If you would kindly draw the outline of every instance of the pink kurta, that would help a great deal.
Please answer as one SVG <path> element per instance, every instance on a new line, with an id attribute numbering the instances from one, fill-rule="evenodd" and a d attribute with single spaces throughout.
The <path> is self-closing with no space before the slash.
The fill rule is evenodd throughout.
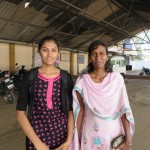
<path id="1" fill-rule="evenodd" d="M 83 99 L 83 102 L 85 106 L 85 112 L 82 126 L 81 141 L 81 150 L 111 150 L 111 141 L 115 138 L 121 134 L 125 134 L 121 123 L 120 117 L 125 113 L 130 123 L 130 129 L 131 135 L 133 135 L 134 129 L 134 121 L 129 103 L 127 94 L 124 82 L 124 80 L 120 74 L 115 72 L 111 72 L 113 73 L 108 73 L 107 75 L 102 82 L 103 83 L 96 83 L 90 78 L 89 74 L 85 74 L 78 78 L 75 85 L 73 92 L 73 99 L 74 97 L 73 105 L 75 121 L 74 137 L 72 146 L 71 150 L 78 150 L 78 142 L 77 123 L 77 119 L 80 108 L 80 106 L 76 95 L 76 91 L 78 91 L 81 95 Z"/>

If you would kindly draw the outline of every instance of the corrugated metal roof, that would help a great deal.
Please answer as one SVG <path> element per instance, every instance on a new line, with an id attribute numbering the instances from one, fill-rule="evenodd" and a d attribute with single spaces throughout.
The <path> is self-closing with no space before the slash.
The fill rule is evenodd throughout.
<path id="1" fill-rule="evenodd" d="M 93 40 L 101 38 L 107 42 L 111 45 L 125 38 L 133 36 L 144 29 L 150 28 L 150 2 L 147 0 L 144 1 L 140 0 L 133 1 L 129 0 L 124 1 L 124 0 L 85 0 L 30 0 L 30 5 L 26 8 L 24 7 L 25 1 L 19 0 L 4 0 L 0 2 L 0 39 L 11 40 L 16 41 L 27 42 L 29 43 L 34 41 L 36 42 L 44 36 L 47 35 L 53 35 L 57 37 L 60 42 L 61 46 L 71 48 L 86 50 L 86 46 Z"/>

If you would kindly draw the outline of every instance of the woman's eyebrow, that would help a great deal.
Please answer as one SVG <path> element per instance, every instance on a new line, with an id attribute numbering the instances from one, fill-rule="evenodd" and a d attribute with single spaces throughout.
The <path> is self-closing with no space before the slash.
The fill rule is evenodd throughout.
<path id="1" fill-rule="evenodd" d="M 49 49 L 49 48 L 44 46 L 41 48 L 45 48 Z M 50 48 L 52 49 L 57 49 L 57 47 L 52 47 L 54 48 Z"/>

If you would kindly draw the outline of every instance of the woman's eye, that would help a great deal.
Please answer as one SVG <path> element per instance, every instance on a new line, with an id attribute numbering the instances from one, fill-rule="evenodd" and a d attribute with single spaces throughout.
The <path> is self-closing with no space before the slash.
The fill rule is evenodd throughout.
<path id="1" fill-rule="evenodd" d="M 99 54 L 103 56 L 104 55 L 106 55 L 106 53 L 102 52 Z"/>
<path id="2" fill-rule="evenodd" d="M 44 48 L 45 49 L 41 49 L 45 52 L 48 50 Z"/>
<path id="3" fill-rule="evenodd" d="M 91 56 L 95 56 L 97 54 L 93 53 L 92 52 Z"/>
<path id="4" fill-rule="evenodd" d="M 56 52 L 56 49 L 52 49 L 52 52 Z"/>

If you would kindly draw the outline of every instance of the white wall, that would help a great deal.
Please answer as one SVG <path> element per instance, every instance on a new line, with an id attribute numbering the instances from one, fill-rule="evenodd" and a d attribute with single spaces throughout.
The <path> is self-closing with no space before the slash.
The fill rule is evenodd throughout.
<path id="1" fill-rule="evenodd" d="M 132 65 L 132 70 L 140 70 L 144 67 L 143 66 L 146 68 L 150 68 L 150 61 L 130 61 L 130 65 Z"/>
<path id="2" fill-rule="evenodd" d="M 79 73 L 84 69 L 87 67 L 88 63 L 88 53 L 83 53 L 78 55 L 83 55 L 84 57 L 84 64 L 79 64 Z"/>
<path id="3" fill-rule="evenodd" d="M 16 43 L 15 48 L 15 63 L 18 63 L 18 66 L 23 65 L 27 66 L 24 68 L 26 69 L 31 69 L 32 61 L 32 46 L 21 45 L 17 45 Z"/>
<path id="4" fill-rule="evenodd" d="M 70 51 L 67 51 L 62 49 L 60 52 L 59 57 L 59 66 L 60 68 L 65 70 L 69 72 L 70 74 L 70 60 L 71 62 L 70 57 Z"/>
<path id="5" fill-rule="evenodd" d="M 24 68 L 26 69 L 30 69 L 32 64 L 32 56 L 33 50 L 32 46 L 27 45 L 15 44 L 15 63 L 18 63 L 18 66 L 23 65 L 27 66 Z M 65 60 L 61 60 L 61 54 L 59 56 L 59 66 L 60 68 L 68 71 L 69 73 L 70 71 L 70 67 L 73 67 L 73 75 L 77 75 L 77 53 L 74 53 L 72 57 L 73 57 L 71 61 L 71 51 L 66 50 L 62 48 L 60 52 L 60 53 L 66 54 L 66 56 L 63 55 L 63 59 Z M 0 43 L 0 70 L 9 70 L 9 43 Z M 87 66 L 88 62 L 88 54 L 86 53 L 81 53 L 78 55 L 84 55 L 84 64 L 79 64 L 79 72 Z M 39 66 L 41 64 L 39 55 L 36 52 L 35 61 L 35 66 Z M 70 66 L 70 62 L 73 61 L 74 61 L 72 65 L 73 66 Z M 35 47 L 35 52 L 37 51 L 37 47 Z"/>
<path id="6" fill-rule="evenodd" d="M 0 69 L 1 71 L 8 70 L 9 70 L 9 44 L 7 43 L 0 43 Z"/>
<path id="7" fill-rule="evenodd" d="M 74 53 L 73 57 L 74 57 L 73 60 L 75 61 L 73 62 L 73 74 L 72 75 L 77 75 L 78 73 L 77 72 L 79 71 L 79 74 L 82 70 L 85 69 L 87 66 L 88 65 L 88 53 L 79 53 L 79 55 L 83 55 L 84 56 L 84 64 L 79 64 L 79 66 L 78 66 L 78 64 L 77 64 L 77 53 Z M 79 67 L 79 68 L 78 67 Z M 78 68 L 78 69 L 77 68 Z M 78 70 L 79 69 L 79 70 Z"/>

